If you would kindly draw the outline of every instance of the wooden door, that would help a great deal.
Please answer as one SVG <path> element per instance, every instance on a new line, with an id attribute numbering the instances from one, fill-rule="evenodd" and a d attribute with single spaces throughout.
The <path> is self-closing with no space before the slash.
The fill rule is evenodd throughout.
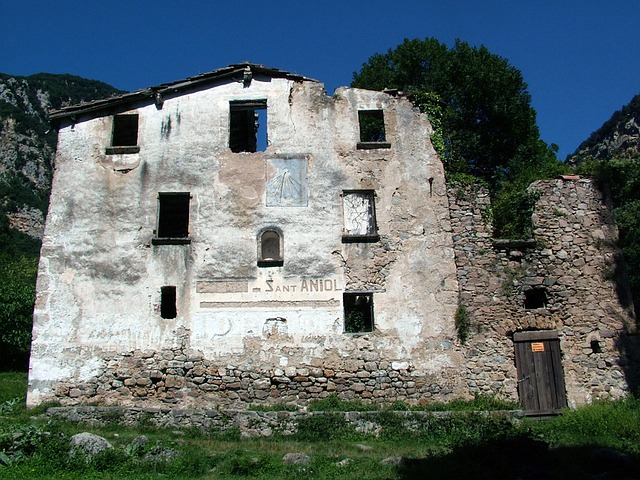
<path id="1" fill-rule="evenodd" d="M 559 341 L 557 331 L 535 331 L 533 332 L 519 332 L 514 334 L 515 354 L 518 382 L 518 391 L 521 404 L 526 414 L 539 415 L 559 413 L 567 404 Z"/>

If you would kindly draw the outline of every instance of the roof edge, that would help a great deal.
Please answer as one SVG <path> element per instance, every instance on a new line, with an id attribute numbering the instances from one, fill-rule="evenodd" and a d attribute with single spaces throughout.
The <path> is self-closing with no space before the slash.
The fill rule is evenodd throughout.
<path id="1" fill-rule="evenodd" d="M 320 83 L 317 80 L 282 70 L 248 62 L 234 64 L 209 72 L 167 83 L 102 99 L 55 109 L 49 112 L 50 121 L 56 122 L 66 118 L 72 118 L 80 114 L 85 114 L 120 105 L 146 99 L 153 99 L 157 102 L 161 102 L 164 95 L 177 92 L 191 87 L 226 78 L 243 77 L 246 72 L 268 76 L 274 78 L 286 78 L 298 82 L 308 81 Z"/>

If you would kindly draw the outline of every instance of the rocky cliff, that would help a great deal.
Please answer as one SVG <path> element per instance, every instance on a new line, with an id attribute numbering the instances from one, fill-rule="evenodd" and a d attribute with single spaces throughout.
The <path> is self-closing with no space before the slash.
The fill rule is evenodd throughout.
<path id="1" fill-rule="evenodd" d="M 618 246 L 622 249 L 627 267 L 629 282 L 635 305 L 636 312 L 640 311 L 640 94 L 634 97 L 628 104 L 618 111 L 586 140 L 578 148 L 575 153 L 568 158 L 568 162 L 574 165 L 579 173 L 595 178 L 611 203 L 619 232 Z"/>
<path id="2" fill-rule="evenodd" d="M 50 126 L 48 116 L 49 109 L 105 97 L 121 92 L 107 84 L 70 75 L 40 74 L 24 77 L 0 74 L 0 244 L 0 248 L 5 249 L 7 243 L 13 244 L 15 239 L 23 234 L 35 239 L 41 238 L 48 202 L 57 134 Z"/>
<path id="3" fill-rule="evenodd" d="M 640 93 L 631 100 L 631 102 L 615 113 L 601 127 L 590 135 L 588 139 L 581 143 L 575 152 L 567 158 L 571 164 L 578 164 L 587 158 L 593 158 L 603 160 L 609 160 L 615 157 L 628 157 L 640 152 Z"/>

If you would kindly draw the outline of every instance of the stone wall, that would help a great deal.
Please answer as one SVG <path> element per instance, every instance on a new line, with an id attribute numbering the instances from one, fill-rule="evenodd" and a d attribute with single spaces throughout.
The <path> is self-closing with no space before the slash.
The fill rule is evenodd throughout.
<path id="1" fill-rule="evenodd" d="M 631 346 L 636 341 L 634 314 L 619 252 L 616 247 L 617 232 L 610 207 L 593 180 L 567 177 L 562 179 L 535 182 L 529 189 L 539 195 L 533 218 L 535 238 L 527 241 L 501 241 L 492 239 L 490 229 L 490 203 L 486 192 L 471 188 L 450 188 L 451 216 L 461 303 L 470 314 L 471 332 L 465 353 L 469 367 L 466 380 L 470 392 L 481 392 L 517 400 L 517 375 L 514 356 L 513 334 L 522 331 L 557 330 L 560 341 L 567 394 L 571 406 L 602 398 L 619 398 L 638 384 L 638 349 Z M 525 308 L 525 297 L 533 289 L 544 291 L 545 303 L 541 308 Z"/>
<path id="2" fill-rule="evenodd" d="M 390 403 L 396 401 L 416 403 L 420 400 L 447 400 L 454 391 L 455 378 L 448 379 L 443 375 L 415 375 L 408 362 L 379 361 L 379 355 L 371 354 L 368 360 L 347 358 L 329 368 L 325 366 L 302 365 L 264 370 L 248 364 L 225 364 L 203 358 L 203 353 L 184 347 L 158 351 L 139 351 L 104 354 L 105 363 L 101 374 L 84 382 L 62 382 L 57 388 L 55 397 L 63 406 L 81 403 L 94 403 L 109 405 L 168 406 L 174 405 L 196 408 L 245 408 L 249 405 L 289 404 L 297 406 L 306 404 L 309 400 L 324 398 L 334 394 L 344 399 L 358 399 L 365 403 Z"/>
<path id="3" fill-rule="evenodd" d="M 54 397 L 64 405 L 90 402 L 111 405 L 170 406 L 220 408 L 244 408 L 248 405 L 285 403 L 299 405 L 334 394 L 342 398 L 378 403 L 443 401 L 480 394 L 493 395 L 518 402 L 518 375 L 515 364 L 513 336 L 516 332 L 541 330 L 558 332 L 569 405 L 573 406 L 604 398 L 619 398 L 638 385 L 638 348 L 632 307 L 624 283 L 624 274 L 615 244 L 617 233 L 610 210 L 596 185 L 589 179 L 536 181 L 530 188 L 540 195 L 534 214 L 535 240 L 502 241 L 491 238 L 490 201 L 487 192 L 477 188 L 449 188 L 451 225 L 459 287 L 459 302 L 469 313 L 471 332 L 466 343 L 445 338 L 429 348 L 450 350 L 464 356 L 465 367 L 428 373 L 414 368 L 410 361 L 383 360 L 367 335 L 353 337 L 353 356 L 328 355 L 308 362 L 298 361 L 279 368 L 232 358 L 210 359 L 189 345 L 189 331 L 183 331 L 173 349 L 102 352 L 99 373 L 81 382 L 63 382 L 58 386 Z M 544 308 L 525 308 L 526 291 L 543 288 L 547 297 Z"/>
<path id="4" fill-rule="evenodd" d="M 467 341 L 465 350 L 466 368 L 461 374 L 470 393 L 496 395 L 517 402 L 516 375 L 512 342 L 508 336 L 504 323 L 504 311 L 507 300 L 505 293 L 506 288 L 510 288 L 505 270 L 510 263 L 504 251 L 496 250 L 492 241 L 490 218 L 491 205 L 488 192 L 481 189 L 457 187 L 449 189 L 451 220 L 458 280 L 460 286 L 459 304 L 465 308 L 470 318 L 471 328 L 470 337 Z"/>
<path id="5" fill-rule="evenodd" d="M 541 195 L 533 219 L 539 249 L 537 257 L 525 272 L 527 276 L 523 278 L 522 289 L 545 285 L 550 293 L 550 312 L 541 312 L 547 318 L 551 317 L 561 334 L 567 390 L 574 402 L 581 403 L 603 398 L 617 398 L 638 385 L 638 349 L 629 349 L 630 343 L 637 343 L 636 327 L 632 301 L 624 271 L 624 261 L 617 247 L 618 234 L 610 204 L 593 180 L 573 178 L 546 182 L 537 181 L 530 187 Z M 526 322 L 521 325 L 525 328 L 530 324 Z M 534 316 L 529 322 L 538 320 Z"/>
<path id="6" fill-rule="evenodd" d="M 346 425 L 352 426 L 357 433 L 378 435 L 382 429 L 383 422 L 393 415 L 398 419 L 398 425 L 410 432 L 418 432 L 433 428 L 434 419 L 445 419 L 457 413 L 453 412 L 388 411 L 382 412 L 317 412 L 291 411 L 268 412 L 239 410 L 231 410 L 221 411 L 212 409 L 199 411 L 158 408 L 85 407 L 84 407 L 52 407 L 47 410 L 47 416 L 56 419 L 93 425 L 113 424 L 115 422 L 128 427 L 143 425 L 151 425 L 164 428 L 192 428 L 220 434 L 229 433 L 238 433 L 243 437 L 269 437 L 273 435 L 291 435 L 297 433 L 300 421 L 304 421 L 314 416 L 333 415 L 340 417 Z M 499 419 L 508 419 L 515 422 L 522 416 L 522 411 L 491 411 L 472 413 Z"/>

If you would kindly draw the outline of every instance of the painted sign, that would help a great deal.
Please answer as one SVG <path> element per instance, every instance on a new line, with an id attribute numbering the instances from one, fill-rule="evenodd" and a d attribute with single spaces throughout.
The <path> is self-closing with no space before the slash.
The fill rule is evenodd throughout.
<path id="1" fill-rule="evenodd" d="M 333 279 L 302 279 L 300 282 L 288 284 L 279 284 L 275 283 L 271 280 L 266 280 L 266 288 L 262 291 L 267 292 L 298 292 L 302 293 L 305 292 L 342 291 L 342 288 L 338 286 L 337 280 Z"/>
<path id="2" fill-rule="evenodd" d="M 543 352 L 545 351 L 544 344 L 543 342 L 532 342 L 531 345 L 532 352 Z"/>
<path id="3" fill-rule="evenodd" d="M 272 307 L 277 305 L 281 306 L 312 307 L 331 307 L 340 306 L 344 289 L 343 279 L 333 278 L 285 278 L 266 275 L 261 278 L 253 279 L 236 279 L 200 280 L 196 284 L 197 299 L 201 308 L 238 307 Z"/>

